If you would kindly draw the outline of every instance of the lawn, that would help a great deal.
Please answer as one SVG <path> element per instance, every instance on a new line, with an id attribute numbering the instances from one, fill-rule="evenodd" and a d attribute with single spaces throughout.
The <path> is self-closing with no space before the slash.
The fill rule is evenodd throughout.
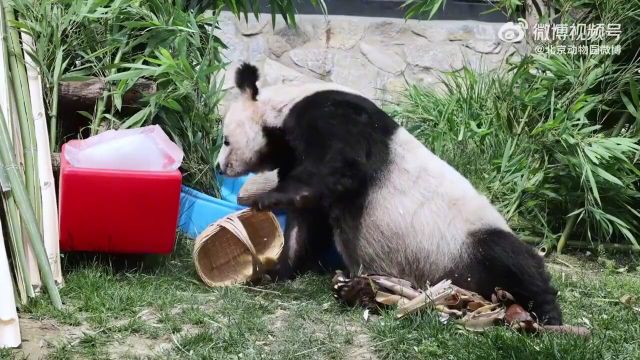
<path id="1" fill-rule="evenodd" d="M 505 328 L 495 328 L 483 333 L 472 333 L 450 325 L 441 325 L 435 315 L 427 313 L 403 320 L 395 320 L 392 311 L 365 321 L 361 310 L 345 308 L 334 301 L 329 289 L 330 276 L 307 275 L 288 283 L 253 287 L 243 286 L 209 289 L 198 280 L 190 255 L 191 241 L 180 236 L 175 253 L 171 257 L 142 259 L 69 255 L 65 257 L 66 286 L 60 291 L 65 304 L 64 311 L 55 311 L 45 297 L 40 297 L 21 312 L 24 342 L 22 351 L 0 351 L 0 357 L 67 359 L 137 358 L 266 359 L 399 359 L 422 358 L 457 359 L 527 359 L 531 358 L 592 359 L 640 359 L 640 304 L 625 305 L 618 300 L 625 295 L 639 296 L 640 290 L 639 261 L 631 258 L 613 259 L 588 255 L 555 257 L 548 260 L 567 323 L 586 326 L 592 329 L 591 340 L 569 335 L 523 335 Z"/>

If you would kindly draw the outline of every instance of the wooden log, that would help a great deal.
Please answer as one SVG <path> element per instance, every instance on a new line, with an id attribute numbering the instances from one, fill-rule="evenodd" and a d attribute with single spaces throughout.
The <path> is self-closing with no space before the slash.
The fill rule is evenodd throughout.
<path id="1" fill-rule="evenodd" d="M 93 79 L 82 81 L 70 81 L 60 82 L 58 99 L 61 105 L 73 108 L 93 108 L 98 99 L 102 97 L 107 86 L 107 82 L 101 78 L 91 78 Z M 157 89 L 155 81 L 145 79 L 138 79 L 134 85 L 124 94 L 122 101 L 123 106 L 128 106 L 135 105 L 143 96 L 155 93 Z"/>

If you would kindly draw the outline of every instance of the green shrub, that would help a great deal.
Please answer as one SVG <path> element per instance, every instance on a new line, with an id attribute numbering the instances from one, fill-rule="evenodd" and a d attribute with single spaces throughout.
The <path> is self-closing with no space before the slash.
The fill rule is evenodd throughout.
<path id="1" fill-rule="evenodd" d="M 574 241 L 627 242 L 637 249 L 640 226 L 639 140 L 640 134 L 640 98 L 637 85 L 640 80 L 638 50 L 640 46 L 640 0 L 556 0 L 543 3 L 545 7 L 530 7 L 537 14 L 541 23 L 582 24 L 621 24 L 620 38 L 577 40 L 554 38 L 541 45 L 619 45 L 623 51 L 618 55 L 529 55 L 505 74 L 476 75 L 468 71 L 452 75 L 446 82 L 447 96 L 414 88 L 410 92 L 408 105 L 400 111 L 424 138 L 441 155 L 451 161 L 493 199 L 515 227 L 526 235 L 540 237 L 547 243 L 557 243 L 560 252 L 569 238 Z M 408 17 L 431 16 L 444 4 L 445 0 L 411 0 L 406 2 Z M 525 15 L 525 1 L 500 0 L 494 3 L 497 9 L 513 18 Z M 529 45 L 540 45 L 533 39 L 529 39 Z"/>
<path id="2" fill-rule="evenodd" d="M 409 129 L 432 149 L 464 174 L 494 201 L 513 226 L 525 236 L 542 237 L 546 243 L 555 243 L 567 222 L 567 216 L 575 214 L 579 225 L 574 227 L 572 240 L 627 241 L 636 245 L 640 216 L 637 211 L 640 203 L 637 162 L 640 152 L 636 126 L 620 130 L 603 128 L 599 115 L 608 111 L 608 96 L 590 93 L 590 89 L 606 87 L 605 93 L 615 93 L 630 84 L 604 83 L 606 77 L 605 64 L 560 58 L 540 58 L 535 56 L 526 58 L 510 72 L 478 75 L 468 70 L 448 76 L 445 93 L 411 87 L 405 105 L 398 110 L 398 115 Z"/>

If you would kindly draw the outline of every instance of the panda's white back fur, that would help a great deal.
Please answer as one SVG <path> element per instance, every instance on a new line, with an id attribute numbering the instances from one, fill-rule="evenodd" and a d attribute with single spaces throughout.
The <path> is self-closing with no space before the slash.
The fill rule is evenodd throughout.
<path id="1" fill-rule="evenodd" d="M 359 236 L 356 257 L 344 259 L 351 271 L 380 271 L 391 274 L 429 274 L 432 281 L 457 262 L 465 260 L 469 233 L 484 228 L 497 228 L 510 231 L 507 223 L 486 197 L 477 192 L 470 182 L 452 167 L 431 152 L 401 126 L 392 138 L 391 147 L 391 156 L 387 170 L 381 179 L 370 189 L 360 224 L 358 234 L 336 234 L 338 249 L 344 254 L 345 241 L 353 241 L 352 236 Z M 411 266 L 422 271 L 410 271 L 390 267 Z M 416 281 L 424 281 L 424 279 L 408 279 Z M 394 239 L 393 243 L 386 239 Z"/>
<path id="2" fill-rule="evenodd" d="M 306 83 L 298 84 L 294 83 L 274 85 L 260 90 L 258 97 L 258 102 L 263 112 L 263 124 L 267 126 L 276 127 L 280 126 L 285 117 L 293 105 L 294 105 L 302 99 L 317 92 L 327 90 L 337 90 L 355 94 L 359 94 L 357 91 L 335 83 L 321 82 L 316 83 Z"/>

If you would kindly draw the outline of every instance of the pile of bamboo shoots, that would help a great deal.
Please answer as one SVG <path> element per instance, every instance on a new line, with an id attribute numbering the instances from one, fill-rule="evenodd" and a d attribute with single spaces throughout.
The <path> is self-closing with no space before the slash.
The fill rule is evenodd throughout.
<path id="1" fill-rule="evenodd" d="M 424 290 L 416 288 L 408 281 L 388 276 L 366 274 L 348 278 L 341 271 L 337 271 L 332 281 L 334 297 L 348 306 L 361 306 L 365 308 L 365 319 L 372 313 L 378 313 L 381 309 L 392 306 L 396 308 L 396 318 L 403 318 L 424 310 L 438 311 L 442 323 L 452 322 L 470 331 L 482 331 L 497 325 L 505 325 L 517 330 L 530 333 L 549 332 L 569 334 L 588 337 L 592 333 L 585 327 L 566 325 L 545 325 L 537 322 L 532 315 L 516 302 L 513 296 L 503 289 L 496 288 L 489 301 L 478 294 L 453 285 L 447 278 Z"/>
<path id="2" fill-rule="evenodd" d="M 38 69 L 28 56 L 33 50 L 33 40 L 10 26 L 15 20 L 15 14 L 9 2 L 3 0 L 0 17 L 0 37 L 2 41 L 0 48 L 0 182 L 3 210 L 0 219 L 0 325 L 0 347 L 17 347 L 21 341 L 16 307 L 25 304 L 44 288 L 55 308 L 62 308 L 58 288 L 63 282 L 60 264 L 58 218 L 56 196 L 41 79 Z"/>

